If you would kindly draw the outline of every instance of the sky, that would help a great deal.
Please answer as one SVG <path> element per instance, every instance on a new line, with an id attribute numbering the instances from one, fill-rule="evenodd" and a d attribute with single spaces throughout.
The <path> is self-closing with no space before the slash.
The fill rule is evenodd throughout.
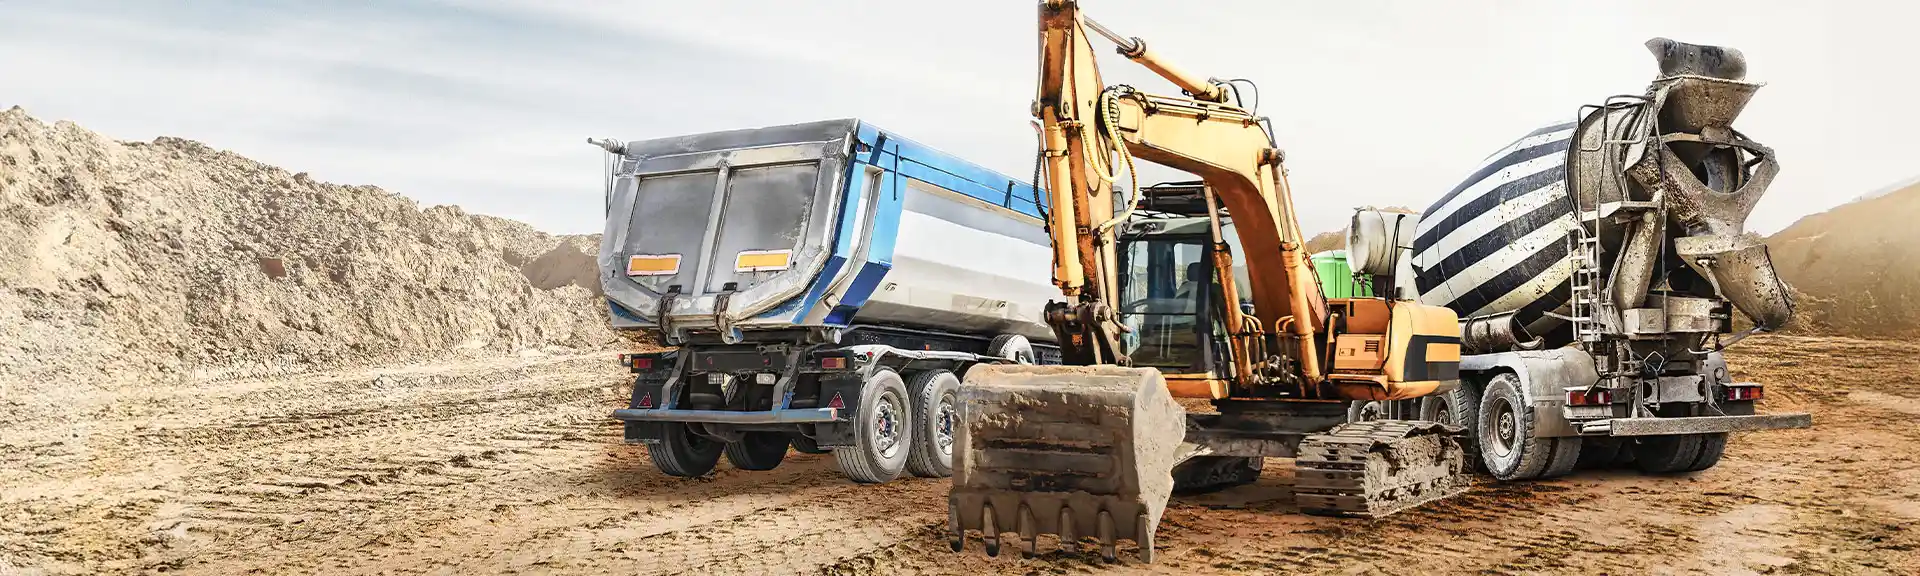
<path id="1" fill-rule="evenodd" d="M 70 120 L 118 140 L 181 136 L 331 182 L 377 185 L 421 201 L 520 220 L 557 234 L 600 231 L 603 157 L 585 138 L 641 139 L 854 116 L 1023 180 L 1031 178 L 1035 141 L 1028 110 L 1036 87 L 1036 2 L 773 1 L 407 0 L 364 2 L 270 0 L 0 0 L 0 108 L 17 105 L 43 121 Z M 1749 230 L 1770 234 L 1799 218 L 1920 175 L 1920 115 L 1905 107 L 1920 90 L 1911 33 L 1920 8 L 1876 0 L 1523 1 L 1509 0 L 1202 1 L 1087 0 L 1086 13 L 1198 75 L 1257 81 L 1260 114 L 1270 117 L 1289 167 L 1304 230 L 1338 229 L 1359 205 L 1426 207 L 1474 169 L 1482 157 L 1535 128 L 1572 120 L 1581 105 L 1642 91 L 1658 69 L 1642 43 L 1654 36 L 1739 48 L 1749 60 L 1749 79 L 1766 83 L 1735 127 L 1777 150 L 1783 170 L 1748 222 Z M 1106 80 L 1169 95 L 1178 90 L 1102 47 Z"/>

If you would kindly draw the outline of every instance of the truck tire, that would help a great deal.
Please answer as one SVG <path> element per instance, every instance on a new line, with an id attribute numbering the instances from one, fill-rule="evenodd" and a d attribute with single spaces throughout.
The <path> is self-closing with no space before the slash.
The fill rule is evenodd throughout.
<path id="1" fill-rule="evenodd" d="M 1632 447 L 1636 468 L 1644 473 L 1659 474 L 1701 471 L 1715 466 L 1724 452 L 1727 437 L 1725 433 L 1701 434 L 1650 436 L 1639 438 Z"/>
<path id="2" fill-rule="evenodd" d="M 1347 422 L 1351 423 L 1387 419 L 1387 405 L 1382 401 L 1349 401 Z"/>
<path id="3" fill-rule="evenodd" d="M 1264 459 L 1252 457 L 1201 456 L 1189 459 L 1175 466 L 1171 474 L 1174 480 L 1173 494 L 1194 495 L 1219 491 L 1256 482 L 1263 471 Z"/>
<path id="4" fill-rule="evenodd" d="M 1487 472 L 1499 480 L 1528 480 L 1565 474 L 1578 462 L 1579 438 L 1544 438 L 1535 436 L 1535 419 L 1531 408 L 1523 401 L 1518 378 L 1510 373 L 1500 373 L 1489 381 L 1482 396 L 1475 430 Z"/>
<path id="5" fill-rule="evenodd" d="M 790 441 L 794 450 L 804 454 L 824 454 L 829 453 L 832 449 L 820 447 L 814 439 L 803 434 L 795 433 L 790 436 Z"/>
<path id="6" fill-rule="evenodd" d="M 738 469 L 756 471 L 772 470 L 780 464 L 789 449 L 789 436 L 783 432 L 755 431 L 743 433 L 741 440 L 726 444 L 724 453 L 729 463 Z"/>
<path id="7" fill-rule="evenodd" d="M 1017 363 L 1024 364 L 1036 364 L 1034 353 L 1030 342 L 1025 336 L 1014 334 L 1003 334 L 994 338 L 989 345 L 986 354 L 992 356 L 1011 358 Z"/>
<path id="8" fill-rule="evenodd" d="M 915 373 L 907 388 L 908 396 L 911 400 L 912 428 L 911 452 L 905 468 L 914 475 L 924 477 L 948 477 L 952 475 L 952 457 L 954 446 L 954 426 L 957 420 L 955 401 L 960 380 L 947 370 L 935 369 Z"/>
<path id="9" fill-rule="evenodd" d="M 864 382 L 858 408 L 853 414 L 854 441 L 852 445 L 836 448 L 832 452 L 844 475 L 858 483 L 881 483 L 893 480 L 903 471 L 911 451 L 912 421 L 908 392 L 899 374 L 885 368 L 874 371 Z"/>
<path id="10" fill-rule="evenodd" d="M 687 423 L 665 423 L 661 441 L 648 446 L 649 455 L 656 468 L 667 475 L 679 477 L 699 477 L 710 473 L 717 464 L 725 445 L 693 432 Z"/>
<path id="11" fill-rule="evenodd" d="M 1469 432 L 1461 439 L 1463 451 L 1467 456 L 1465 463 L 1468 472 L 1485 471 L 1485 466 L 1479 452 L 1477 425 L 1481 387 L 1463 380 L 1458 388 L 1441 395 L 1428 396 L 1422 399 L 1420 416 L 1422 420 L 1461 426 Z"/>
<path id="12" fill-rule="evenodd" d="M 1727 433 L 1702 434 L 1702 445 L 1700 454 L 1687 471 L 1695 472 L 1707 470 L 1716 466 L 1724 453 L 1729 437 Z"/>
<path id="13" fill-rule="evenodd" d="M 1630 454 L 1630 450 L 1626 450 L 1626 442 L 1619 438 L 1607 437 L 1584 438 L 1578 462 L 1577 468 L 1581 469 L 1596 470 L 1617 468 L 1623 464 L 1623 454 Z"/>

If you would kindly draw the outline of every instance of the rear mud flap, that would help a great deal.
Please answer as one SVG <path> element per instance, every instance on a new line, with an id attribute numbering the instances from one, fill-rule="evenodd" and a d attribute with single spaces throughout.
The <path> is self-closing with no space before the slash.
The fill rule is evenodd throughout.
<path id="1" fill-rule="evenodd" d="M 1143 559 L 1151 560 L 1154 533 L 1173 488 L 1172 468 L 1183 458 L 1185 411 L 1172 399 L 1158 370 L 1109 366 L 1057 366 L 1009 364 L 973 366 L 959 390 L 954 471 L 949 504 L 950 541 L 955 552 L 963 548 L 965 530 L 980 530 L 990 555 L 998 555 L 1002 532 L 1019 532 L 1024 554 L 1033 554 L 1038 534 L 1058 534 L 1064 543 L 1091 536 L 1100 540 L 1103 556 L 1112 560 L 1117 539 L 1137 542 Z"/>

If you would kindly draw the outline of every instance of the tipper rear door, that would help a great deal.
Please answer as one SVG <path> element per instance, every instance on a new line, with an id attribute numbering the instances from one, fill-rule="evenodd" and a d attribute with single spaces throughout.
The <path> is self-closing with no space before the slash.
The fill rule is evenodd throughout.
<path id="1" fill-rule="evenodd" d="M 608 294 L 619 304 L 652 320 L 657 314 L 658 299 L 665 293 L 678 292 L 669 314 L 678 325 L 712 326 L 720 294 L 729 294 L 724 304 L 729 321 L 741 320 L 775 308 L 800 296 L 819 272 L 830 246 L 833 217 L 839 204 L 849 127 L 815 126 L 808 132 L 804 126 L 754 131 L 739 131 L 631 143 L 615 194 L 603 246 L 603 266 L 609 267 Z M 624 290 L 610 285 L 625 283 Z"/>

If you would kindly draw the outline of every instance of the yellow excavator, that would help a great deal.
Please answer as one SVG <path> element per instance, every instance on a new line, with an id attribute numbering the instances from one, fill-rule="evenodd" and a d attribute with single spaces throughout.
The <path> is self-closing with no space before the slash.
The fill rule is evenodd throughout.
<path id="1" fill-rule="evenodd" d="M 1377 517 L 1463 492 L 1467 485 L 1458 426 L 1411 420 L 1354 420 L 1347 414 L 1352 401 L 1409 399 L 1448 391 L 1458 386 L 1459 334 L 1455 312 L 1394 297 L 1327 299 L 1310 264 L 1287 184 L 1284 156 L 1266 123 L 1240 102 L 1236 83 L 1199 79 L 1157 58 L 1140 39 L 1120 36 L 1083 15 L 1074 0 L 1040 2 L 1041 59 L 1038 96 L 1032 112 L 1041 126 L 1047 228 L 1051 238 L 1055 282 L 1066 300 L 1050 302 L 1043 314 L 1060 341 L 1063 365 L 998 364 L 973 366 L 959 389 L 948 531 L 953 550 L 963 551 L 969 530 L 981 534 L 988 555 L 999 555 L 1002 533 L 1018 532 L 1023 555 L 1033 555 L 1043 533 L 1077 550 L 1083 538 L 1097 539 L 1103 559 L 1115 561 L 1118 540 L 1133 540 L 1143 561 L 1152 562 L 1156 529 L 1170 495 L 1253 482 L 1265 457 L 1293 458 L 1295 503 L 1308 514 Z M 1101 82 L 1088 30 L 1117 45 L 1119 53 L 1180 87 L 1183 97 L 1162 96 Z M 1135 181 L 1135 158 L 1194 174 L 1199 181 L 1142 187 Z M 1118 166 L 1130 173 L 1127 195 L 1120 197 Z M 1213 407 L 1190 414 L 1175 398 Z"/>

